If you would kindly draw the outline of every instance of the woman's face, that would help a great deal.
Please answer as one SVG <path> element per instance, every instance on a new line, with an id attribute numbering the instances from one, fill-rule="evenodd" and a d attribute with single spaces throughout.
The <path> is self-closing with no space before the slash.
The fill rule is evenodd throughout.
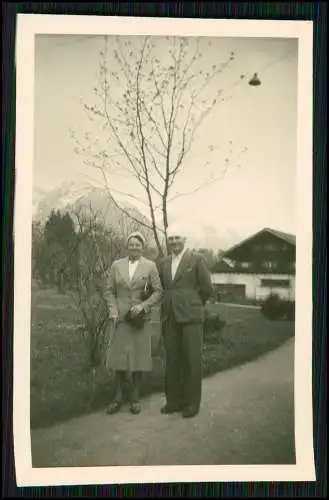
<path id="1" fill-rule="evenodd" d="M 140 257 L 143 250 L 143 245 L 139 239 L 134 237 L 133 237 L 129 239 L 127 247 L 129 257 L 134 258 L 138 258 Z"/>

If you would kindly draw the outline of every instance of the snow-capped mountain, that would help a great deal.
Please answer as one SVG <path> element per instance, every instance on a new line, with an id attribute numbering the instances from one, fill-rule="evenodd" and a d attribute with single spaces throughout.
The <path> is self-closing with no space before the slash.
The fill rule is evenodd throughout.
<path id="1" fill-rule="evenodd" d="M 47 219 L 52 209 L 61 211 L 66 209 L 73 204 L 80 198 L 86 195 L 86 194 L 94 189 L 94 187 L 71 182 L 67 182 L 49 191 L 46 191 L 36 187 L 33 191 L 34 219 L 43 222 Z"/>
<path id="2" fill-rule="evenodd" d="M 32 209 L 33 216 L 34 218 L 37 213 L 39 208 L 39 204 L 47 194 L 47 192 L 41 188 L 35 187 L 33 190 Z"/>
<path id="3" fill-rule="evenodd" d="M 33 219 L 42 223 L 46 221 L 52 210 L 69 211 L 74 214 L 81 209 L 91 209 L 94 214 L 108 226 L 124 234 L 132 230 L 142 230 L 143 234 L 147 237 L 148 241 L 154 245 L 153 233 L 144 226 L 133 220 L 130 216 L 139 221 L 149 226 L 151 225 L 149 219 L 141 213 L 139 209 L 130 203 L 123 204 L 120 202 L 123 212 L 119 207 L 117 202 L 111 195 L 106 188 L 94 186 L 89 184 L 80 184 L 76 182 L 67 182 L 47 192 L 39 188 L 34 188 L 33 197 Z M 189 246 L 195 248 L 205 248 L 212 249 L 216 252 L 220 249 L 225 249 L 234 244 L 239 240 L 239 236 L 227 229 L 221 227 L 220 231 L 210 225 L 204 225 L 195 221 L 191 221 L 191 223 L 186 225 Z"/>
<path id="4" fill-rule="evenodd" d="M 136 223 L 129 215 L 149 226 L 150 222 L 137 208 L 130 205 L 118 204 L 106 188 L 91 185 L 81 184 L 74 182 L 67 182 L 50 191 L 46 192 L 38 188 L 34 189 L 33 198 L 33 219 L 42 223 L 46 221 L 52 210 L 67 211 L 74 214 L 77 213 L 82 209 L 89 210 L 108 226 L 123 233 L 127 231 L 143 228 L 143 235 L 152 237 L 152 232 L 147 230 L 144 225 Z"/>

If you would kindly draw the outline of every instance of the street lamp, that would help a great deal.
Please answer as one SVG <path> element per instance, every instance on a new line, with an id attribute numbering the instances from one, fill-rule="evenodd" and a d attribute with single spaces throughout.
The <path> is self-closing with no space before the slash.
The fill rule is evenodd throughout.
<path id="1" fill-rule="evenodd" d="M 261 69 L 261 71 L 267 70 L 270 67 L 275 64 L 277 64 L 288 57 L 288 56 L 296 51 L 292 50 L 287 53 L 282 57 L 271 62 Z M 260 86 L 262 83 L 259 77 L 258 78 L 258 73 L 254 73 L 254 74 L 248 83 L 251 86 Z"/>
<path id="2" fill-rule="evenodd" d="M 261 80 L 259 78 L 257 73 L 256 72 L 250 80 L 249 80 L 248 84 L 251 86 L 257 86 L 261 85 Z"/>

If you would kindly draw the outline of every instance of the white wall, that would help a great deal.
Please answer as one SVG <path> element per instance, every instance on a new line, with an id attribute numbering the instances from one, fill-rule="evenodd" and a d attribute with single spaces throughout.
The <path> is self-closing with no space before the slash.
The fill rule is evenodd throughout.
<path id="1" fill-rule="evenodd" d="M 250 299 L 265 299 L 271 292 L 277 294 L 282 298 L 293 300 L 295 299 L 295 277 L 287 274 L 286 275 L 268 274 L 259 274 L 255 275 L 242 273 L 243 274 L 233 273 L 212 273 L 212 281 L 214 285 L 219 284 L 242 284 L 246 286 L 246 297 Z M 261 286 L 261 279 L 289 279 L 291 284 L 291 288 L 269 288 Z"/>

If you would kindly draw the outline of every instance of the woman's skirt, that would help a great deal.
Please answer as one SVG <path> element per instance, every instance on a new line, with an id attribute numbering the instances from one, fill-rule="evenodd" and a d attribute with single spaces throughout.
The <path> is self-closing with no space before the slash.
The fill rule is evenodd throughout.
<path id="1" fill-rule="evenodd" d="M 142 329 L 137 329 L 125 322 L 120 322 L 114 329 L 112 323 L 108 327 L 107 335 L 106 362 L 106 370 L 134 372 L 136 371 L 145 372 L 152 370 L 152 354 L 151 343 L 152 329 L 151 324 L 148 320 Z"/>

